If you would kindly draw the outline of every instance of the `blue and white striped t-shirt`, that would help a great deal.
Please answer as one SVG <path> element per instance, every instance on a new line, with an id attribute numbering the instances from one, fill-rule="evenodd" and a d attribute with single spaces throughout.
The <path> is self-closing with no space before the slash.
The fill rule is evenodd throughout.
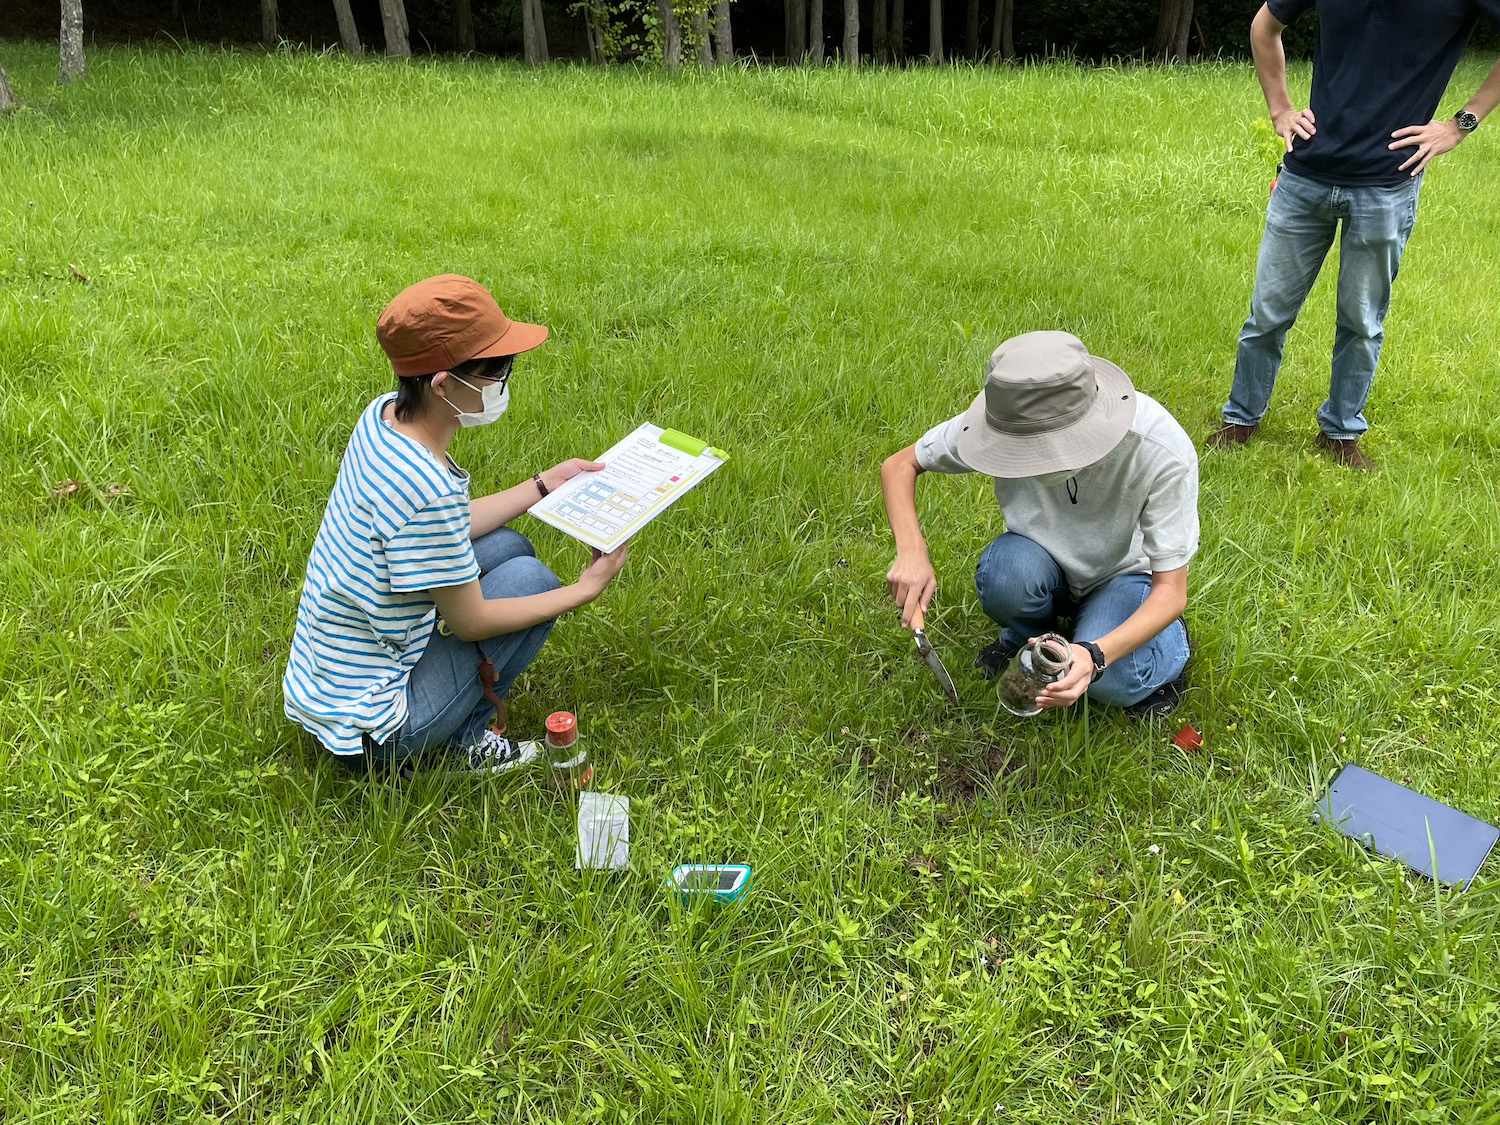
<path id="1" fill-rule="evenodd" d="M 430 589 L 462 584 L 480 575 L 470 540 L 469 478 L 457 465 L 442 466 L 428 448 L 393 429 L 381 416 L 393 393 L 374 400 L 363 413 L 350 440 L 309 559 L 288 666 L 283 681 L 285 712 L 335 754 L 360 753 L 364 732 L 380 743 L 400 729 L 406 718 L 408 677 L 428 645 L 436 615 Z"/>

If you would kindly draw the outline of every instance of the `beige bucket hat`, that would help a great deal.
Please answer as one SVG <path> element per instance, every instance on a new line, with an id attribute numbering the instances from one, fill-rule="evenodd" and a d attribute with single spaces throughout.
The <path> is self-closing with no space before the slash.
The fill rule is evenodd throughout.
<path id="1" fill-rule="evenodd" d="M 1012 479 L 1086 467 L 1108 454 L 1128 432 L 1136 414 L 1137 396 L 1129 377 L 1113 363 L 1090 354 L 1078 338 L 1062 331 L 1037 331 L 1010 338 L 996 349 L 987 365 L 984 389 L 963 417 L 956 445 L 960 456 L 972 469 L 995 477 Z"/>

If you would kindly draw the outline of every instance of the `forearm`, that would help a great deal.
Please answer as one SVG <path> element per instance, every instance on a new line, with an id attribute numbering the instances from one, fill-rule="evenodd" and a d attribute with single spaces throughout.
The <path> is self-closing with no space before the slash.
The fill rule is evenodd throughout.
<path id="1" fill-rule="evenodd" d="M 909 448 L 892 455 L 882 464 L 881 479 L 884 504 L 898 555 L 925 554 L 927 549 L 918 518 L 915 499 L 915 482 L 922 470 L 915 457 L 914 448 Z"/>
<path id="2" fill-rule="evenodd" d="M 469 607 L 445 621 L 456 636 L 465 641 L 478 641 L 523 630 L 560 616 L 593 600 L 594 595 L 578 583 L 543 593 L 511 598 L 481 599 L 478 605 Z"/>
<path id="3" fill-rule="evenodd" d="M 1286 77 L 1286 59 L 1281 33 L 1284 27 L 1270 15 L 1268 9 L 1262 8 L 1251 25 L 1251 43 L 1256 73 L 1264 94 L 1270 115 L 1273 119 L 1292 108 Z"/>
<path id="4" fill-rule="evenodd" d="M 1500 62 L 1497 62 L 1478 91 L 1463 108 L 1472 113 L 1482 121 L 1500 105 Z"/>
<path id="5" fill-rule="evenodd" d="M 1160 634 L 1182 615 L 1186 607 L 1186 584 L 1184 575 L 1181 581 L 1154 582 L 1146 598 L 1135 612 L 1111 632 L 1096 640 L 1106 659 L 1106 665 L 1112 664 L 1134 652 Z"/>
<path id="6" fill-rule="evenodd" d="M 471 539 L 481 538 L 514 519 L 529 509 L 541 496 L 534 480 L 529 479 L 509 489 L 473 500 L 471 504 Z"/>

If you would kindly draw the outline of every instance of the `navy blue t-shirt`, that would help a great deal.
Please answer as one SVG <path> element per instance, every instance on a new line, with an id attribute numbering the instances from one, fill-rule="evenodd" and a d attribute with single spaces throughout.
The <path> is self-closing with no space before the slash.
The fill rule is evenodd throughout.
<path id="1" fill-rule="evenodd" d="M 1310 107 L 1315 117 L 1316 133 L 1310 141 L 1296 138 L 1284 164 L 1291 172 L 1330 184 L 1357 186 L 1395 186 L 1410 178 L 1400 167 L 1416 149 L 1388 150 L 1394 130 L 1431 121 L 1482 12 L 1500 27 L 1500 0 L 1267 0 L 1269 12 L 1287 26 L 1308 10 L 1316 8 L 1320 27 L 1314 62 Z"/>

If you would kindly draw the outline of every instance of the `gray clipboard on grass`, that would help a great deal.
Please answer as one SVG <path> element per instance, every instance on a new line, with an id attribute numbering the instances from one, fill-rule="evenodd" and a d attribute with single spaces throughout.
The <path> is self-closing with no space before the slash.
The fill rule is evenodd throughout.
<path id="1" fill-rule="evenodd" d="M 1500 837 L 1500 829 L 1353 764 L 1347 764 L 1337 774 L 1315 811 L 1315 819 L 1331 824 L 1344 835 L 1386 857 L 1400 861 L 1417 872 L 1446 884 L 1467 889 Z"/>

